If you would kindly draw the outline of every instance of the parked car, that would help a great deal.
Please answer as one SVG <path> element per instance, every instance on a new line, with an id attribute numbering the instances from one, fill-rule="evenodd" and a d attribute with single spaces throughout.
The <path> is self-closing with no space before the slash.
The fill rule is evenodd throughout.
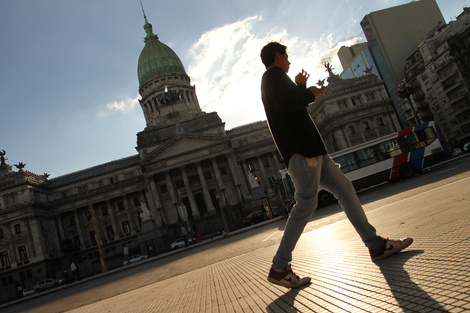
<path id="1" fill-rule="evenodd" d="M 40 281 L 32 287 L 35 292 L 41 292 L 41 291 L 56 287 L 57 287 L 63 284 L 63 282 L 64 281 L 55 279 L 49 278 L 45 279 Z"/>
<path id="2" fill-rule="evenodd" d="M 183 247 L 185 247 L 185 243 L 183 238 L 179 238 L 170 244 L 170 248 L 173 249 L 177 249 Z M 196 243 L 196 239 L 194 238 L 187 238 L 188 244 Z"/>
<path id="3" fill-rule="evenodd" d="M 462 149 L 458 148 L 454 149 L 452 152 L 452 156 L 454 156 L 454 157 L 462 155 L 463 153 Z"/>
<path id="4" fill-rule="evenodd" d="M 129 259 L 124 261 L 123 264 L 124 265 L 125 265 L 136 262 L 144 260 L 148 258 L 148 255 L 133 255 L 129 257 Z"/>
<path id="5" fill-rule="evenodd" d="M 251 213 L 243 219 L 243 222 L 245 226 L 247 226 L 255 224 L 260 222 L 264 220 L 264 217 L 261 210 L 259 210 Z"/>
<path id="6" fill-rule="evenodd" d="M 470 142 L 467 142 L 469 143 L 465 143 L 463 146 L 463 149 L 465 153 L 466 153 L 470 152 Z"/>
<path id="7" fill-rule="evenodd" d="M 24 297 L 34 294 L 35 291 L 34 291 L 33 287 L 28 287 L 30 288 L 25 288 L 22 292 L 22 296 Z"/>

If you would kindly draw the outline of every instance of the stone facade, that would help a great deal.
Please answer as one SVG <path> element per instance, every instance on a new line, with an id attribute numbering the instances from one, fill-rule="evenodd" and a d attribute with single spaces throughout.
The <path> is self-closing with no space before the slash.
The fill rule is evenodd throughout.
<path id="1" fill-rule="evenodd" d="M 279 207 L 278 198 L 273 189 L 273 182 L 279 178 L 279 170 L 285 167 L 276 149 L 265 120 L 226 131 L 225 126 L 216 112 L 204 113 L 200 108 L 195 89 L 174 52 L 159 41 L 146 20 L 146 44 L 139 60 L 140 102 L 147 125 L 137 136 L 137 148 L 138 154 L 52 179 L 26 171 L 21 166 L 17 172 L 9 165 L 3 150 L 0 174 L 0 301 L 16 296 L 16 285 L 21 284 L 27 287 L 46 277 L 61 278 L 61 268 L 70 268 L 71 260 L 75 259 L 82 277 L 122 265 L 122 245 L 126 245 L 132 253 L 155 255 L 168 250 L 171 242 L 181 236 L 181 224 L 191 229 L 196 226 L 200 234 L 235 230 L 243 226 L 243 218 L 251 212 L 268 203 L 267 209 L 275 213 Z M 153 57 L 152 51 L 159 54 Z"/>
<path id="2" fill-rule="evenodd" d="M 456 20 L 449 23 L 437 25 L 419 45 L 417 50 L 405 61 L 405 79 L 401 84 L 404 90 L 401 96 L 401 104 L 408 120 L 413 124 L 418 124 L 424 121 L 435 120 L 440 126 L 449 143 L 453 147 L 458 147 L 470 140 L 470 90 L 469 59 L 468 55 L 470 50 L 470 9 L 467 8 Z"/>
<path id="3" fill-rule="evenodd" d="M 325 92 L 312 104 L 307 108 L 315 122 L 322 135 L 329 153 L 345 149 L 364 142 L 369 141 L 400 130 L 398 120 L 393 108 L 393 101 L 388 97 L 384 87 L 384 82 L 380 80 L 374 75 L 370 74 L 365 76 L 349 79 L 341 79 L 335 75 L 330 76 L 328 85 Z"/>
<path id="4" fill-rule="evenodd" d="M 234 230 L 243 226 L 242 219 L 252 210 L 260 208 L 262 200 L 268 200 L 272 210 L 277 211 L 278 203 L 271 185 L 277 179 L 279 170 L 285 167 L 273 143 L 266 122 L 258 122 L 228 131 L 219 136 L 213 135 L 175 134 L 170 141 L 143 158 L 137 155 L 52 179 L 22 170 L 14 171 L 11 167 L 3 166 L 0 176 L 0 273 L 2 298 L 14 296 L 14 287 L 17 281 L 28 286 L 45 277 L 60 277 L 61 267 L 69 268 L 71 258 L 76 259 L 82 275 L 87 276 L 101 271 L 98 247 L 102 250 L 108 269 L 122 264 L 122 244 L 127 245 L 133 253 L 157 254 L 169 250 L 169 243 L 181 236 L 180 225 L 197 226 L 200 233 Z M 146 211 L 150 213 L 151 223 L 144 223 Z M 252 177 L 257 177 L 259 186 L 253 186 Z M 96 232 L 99 243 L 95 240 Z"/>

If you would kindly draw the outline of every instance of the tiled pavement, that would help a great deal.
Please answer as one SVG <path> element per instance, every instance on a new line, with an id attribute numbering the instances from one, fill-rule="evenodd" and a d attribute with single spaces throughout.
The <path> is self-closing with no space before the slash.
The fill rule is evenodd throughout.
<path id="1" fill-rule="evenodd" d="M 293 268 L 295 272 L 312 276 L 311 284 L 301 289 L 293 290 L 270 284 L 266 279 L 271 259 L 277 246 L 272 246 L 230 259 L 71 311 L 76 312 L 276 312 L 461 312 L 470 311 L 470 213 L 470 199 L 449 186 L 430 191 L 423 197 L 411 197 L 383 206 L 368 213 L 368 217 L 381 234 L 392 237 L 411 236 L 415 241 L 406 251 L 373 264 L 349 222 L 344 220 L 303 234 L 294 252 Z"/>

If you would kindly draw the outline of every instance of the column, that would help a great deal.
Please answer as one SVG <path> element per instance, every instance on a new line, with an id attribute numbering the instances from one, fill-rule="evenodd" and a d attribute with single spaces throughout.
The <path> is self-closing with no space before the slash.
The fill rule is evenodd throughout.
<path id="1" fill-rule="evenodd" d="M 237 195 L 238 201 L 244 203 L 245 199 L 245 198 L 241 189 L 242 181 L 240 178 L 237 165 L 232 154 L 226 154 L 226 158 L 227 158 L 230 170 L 231 173 L 236 187 L 235 191 Z"/>
<path id="2" fill-rule="evenodd" d="M 43 237 L 42 228 L 39 220 L 31 220 L 31 229 L 33 233 L 37 234 L 38 238 L 42 238 L 38 240 L 37 239 L 37 244 L 38 244 L 40 248 L 40 253 L 39 251 L 35 251 L 36 256 L 37 255 L 42 254 L 42 257 L 47 258 L 48 258 L 48 247 L 46 247 L 44 242 L 42 239 Z M 53 247 L 50 247 L 50 250 L 53 250 Z"/>
<path id="3" fill-rule="evenodd" d="M 88 247 L 92 244 L 91 243 L 88 236 L 85 238 L 83 234 L 84 226 L 83 222 L 78 213 L 78 209 L 74 209 L 73 211 L 75 220 L 76 222 L 77 233 L 78 233 L 81 244 L 87 247 Z"/>
<path id="4" fill-rule="evenodd" d="M 264 190 L 268 192 L 268 193 L 272 193 L 273 191 L 271 187 L 267 176 L 266 173 L 262 160 L 260 156 L 257 156 L 258 166 L 259 164 L 260 171 L 262 178 L 262 184 L 264 188 Z"/>
<path id="5" fill-rule="evenodd" d="M 190 203 L 192 214 L 193 219 L 197 219 L 196 220 L 200 218 L 200 213 L 196 202 L 190 186 L 185 167 L 183 166 L 179 168 L 182 174 L 185 187 L 188 198 Z"/>
<path id="6" fill-rule="evenodd" d="M 271 153 L 275 166 L 275 167 L 277 170 L 276 174 L 281 168 L 281 166 L 279 162 L 278 155 L 277 151 Z"/>
<path id="7" fill-rule="evenodd" d="M 134 214 L 133 206 L 132 206 L 128 203 L 130 202 L 126 194 L 123 198 L 124 206 L 128 214 L 129 224 L 131 229 L 131 233 L 132 231 L 136 232 L 138 228 L 137 227 Z"/>
<path id="8" fill-rule="evenodd" d="M 28 247 L 29 253 L 29 257 L 36 257 L 37 255 L 35 247 L 35 243 L 32 235 L 33 231 L 29 222 L 29 218 L 26 218 L 24 221 L 25 226 L 26 224 L 27 234 Z M 43 238 L 43 234 L 42 233 L 41 228 L 36 227 L 35 232 L 36 236 L 33 237 L 37 238 Z M 39 240 L 38 244 L 42 250 L 45 248 L 43 240 Z M 46 251 L 42 251 L 44 256 L 48 254 L 43 253 Z"/>
<path id="9" fill-rule="evenodd" d="M 343 133 L 343 137 L 347 143 L 347 147 L 341 148 L 344 149 L 350 147 L 352 147 L 353 146 L 350 139 L 350 136 L 345 133 L 346 132 L 344 128 L 341 128 L 341 132 Z"/>
<path id="10" fill-rule="evenodd" d="M 59 241 L 65 239 L 65 236 L 63 228 L 62 218 L 62 214 L 58 214 L 60 215 L 56 217 L 56 222 L 59 232 Z"/>
<path id="11" fill-rule="evenodd" d="M 221 194 L 222 202 L 222 206 L 225 207 L 225 206 L 228 202 L 228 199 L 226 199 L 225 192 L 222 192 L 226 189 L 225 188 L 220 172 L 220 171 L 217 164 L 216 159 L 217 158 L 214 157 L 210 158 L 213 168 L 215 174 L 218 187 L 219 191 L 220 196 Z"/>
<path id="12" fill-rule="evenodd" d="M 149 180 L 150 186 L 152 193 L 156 206 L 157 213 L 159 214 L 159 218 L 154 218 L 157 227 L 159 227 L 163 224 L 167 224 L 167 222 L 163 209 L 160 197 L 159 196 L 155 181 L 153 175 Z"/>
<path id="13" fill-rule="evenodd" d="M 9 223 L 7 224 L 6 225 L 6 235 L 8 239 L 9 244 L 7 249 L 11 252 L 9 253 L 10 257 L 10 263 L 11 265 L 14 263 L 18 263 L 19 258 L 18 255 L 18 251 L 17 251 L 15 243 L 14 243 L 12 234 L 11 229 L 11 224 Z"/>
<path id="14" fill-rule="evenodd" d="M 169 171 L 164 171 L 165 179 L 166 177 L 167 190 L 169 191 L 173 207 L 175 208 L 176 213 L 176 217 L 184 218 L 183 216 L 178 216 L 180 215 L 177 208 L 178 202 L 178 200 L 176 196 L 174 188 Z"/>
<path id="15" fill-rule="evenodd" d="M 209 214 L 214 213 L 215 209 L 212 203 L 207 185 L 204 176 L 200 162 L 195 162 L 197 169 L 201 184 L 203 191 L 203 195 L 205 203 L 207 207 L 207 210 Z"/>
<path id="16" fill-rule="evenodd" d="M 173 204 L 178 202 L 178 200 L 176 196 L 175 191 L 171 178 L 169 171 L 164 171 L 164 173 L 166 180 L 167 188 L 170 194 L 171 199 Z"/>
<path id="17" fill-rule="evenodd" d="M 153 180 L 153 176 L 147 177 L 149 176 L 145 176 L 145 179 L 147 187 L 147 192 L 144 192 L 144 197 L 147 199 L 148 203 L 148 208 L 152 216 L 153 221 L 154 219 L 155 226 L 161 224 L 159 220 L 158 213 L 158 209 L 162 206 L 157 204 L 156 197 L 158 197 L 158 195 L 156 192 L 156 187 L 155 190 L 152 188 L 151 184 Z"/>
<path id="18" fill-rule="evenodd" d="M 240 162 L 242 167 L 243 179 L 244 182 L 247 187 L 248 192 L 250 192 L 251 188 L 251 185 L 248 183 L 247 185 L 247 179 L 249 183 L 249 181 L 247 177 L 249 170 L 246 164 L 245 160 L 244 160 Z"/>
<path id="19" fill-rule="evenodd" d="M 122 228 L 118 225 L 116 217 L 114 210 L 114 206 L 112 202 L 108 199 L 106 202 L 106 204 L 108 208 L 108 212 L 110 215 L 112 225 L 113 229 L 114 237 L 113 239 L 115 239 L 115 236 L 121 237 L 123 235 Z"/>

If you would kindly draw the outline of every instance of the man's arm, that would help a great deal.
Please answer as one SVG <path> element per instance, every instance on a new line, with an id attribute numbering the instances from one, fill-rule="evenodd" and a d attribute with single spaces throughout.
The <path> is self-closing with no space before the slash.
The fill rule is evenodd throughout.
<path id="1" fill-rule="evenodd" d="M 309 75 L 304 71 L 296 76 L 296 83 L 294 83 L 280 67 L 275 70 L 272 70 L 266 78 L 267 80 L 264 85 L 267 90 L 263 92 L 272 100 L 268 101 L 280 111 L 289 112 L 304 110 L 309 104 L 315 100 L 314 94 L 306 88 L 306 83 Z"/>

